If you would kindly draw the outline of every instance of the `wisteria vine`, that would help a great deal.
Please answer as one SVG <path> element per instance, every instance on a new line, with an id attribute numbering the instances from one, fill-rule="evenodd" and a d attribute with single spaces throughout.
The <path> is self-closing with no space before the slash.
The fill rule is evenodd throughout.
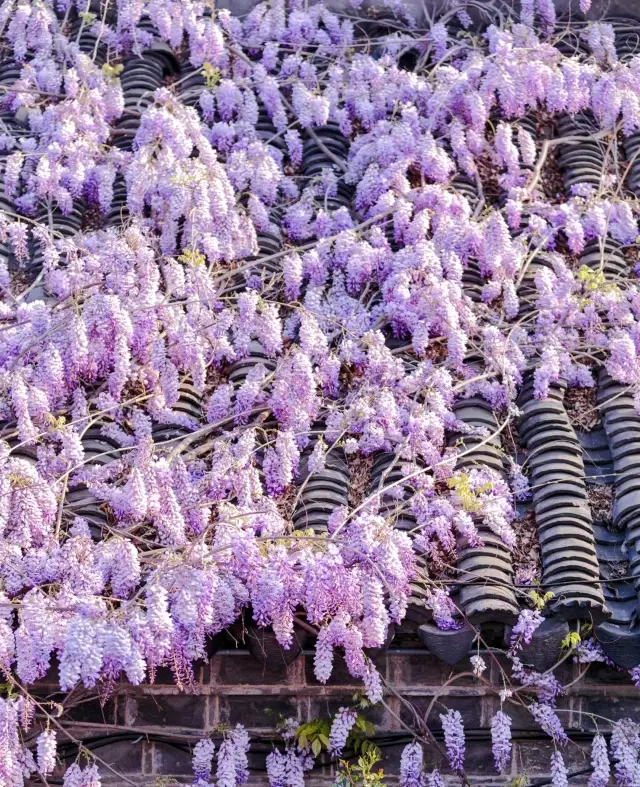
<path id="1" fill-rule="evenodd" d="M 384 20 L 357 10 L 344 14 L 296 0 L 261 3 L 240 20 L 202 0 L 3 1 L 0 16 L 4 66 L 0 67 L 0 422 L 0 665 L 11 691 L 0 703 L 0 784 L 17 785 L 34 772 L 45 778 L 57 767 L 56 745 L 66 732 L 53 709 L 30 698 L 30 688 L 56 664 L 63 693 L 81 685 L 107 697 L 123 679 L 137 686 L 168 666 L 183 689 L 193 683 L 193 662 L 206 658 L 209 640 L 237 622 L 271 630 L 284 652 L 294 647 L 299 626 L 315 634 L 315 677 L 326 683 L 339 652 L 373 704 L 384 700 L 385 686 L 369 654 L 413 608 L 447 631 L 466 625 L 452 576 L 462 542 L 473 547 L 493 538 L 509 553 L 519 543 L 517 503 L 530 495 L 527 477 L 515 462 L 505 474 L 488 463 L 465 467 L 466 441 L 480 447 L 505 435 L 521 413 L 516 398 L 528 380 L 538 401 L 551 396 L 555 385 L 591 389 L 598 367 L 630 390 L 640 411 L 640 289 L 637 282 L 638 205 L 627 187 L 636 159 L 620 157 L 618 142 L 640 130 L 640 56 L 619 58 L 611 24 L 579 18 L 573 53 L 549 0 L 528 0 L 514 19 L 497 3 L 498 20 L 473 0 L 422 26 L 395 3 L 395 27 L 381 34 Z M 525 706 L 558 747 L 550 764 L 554 787 L 568 784 L 561 748 L 569 741 L 555 706 L 563 688 L 552 675 L 522 665 L 520 654 L 544 619 L 535 567 L 518 574 L 519 616 L 510 633 L 512 667 L 490 728 L 496 771 L 505 771 L 511 758 L 511 701 Z M 594 737 L 591 787 L 605 787 L 611 769 L 620 785 L 640 784 L 638 725 L 619 721 L 610 740 Z M 300 787 L 314 759 L 288 726 L 284 750 L 270 754 L 266 766 L 273 787 Z M 216 785 L 234 787 L 247 781 L 247 732 L 226 729 L 216 757 Z M 548 175 L 557 153 L 577 144 L 595 145 L 600 171 L 559 188 Z M 442 713 L 443 757 L 464 779 L 465 735 L 459 712 Z M 402 754 L 401 783 L 407 787 L 442 784 L 440 774 L 423 772 L 421 738 Z M 612 277 L 579 261 L 594 246 L 613 245 L 629 264 L 625 276 Z M 498 430 L 468 425 L 457 410 L 465 400 L 482 401 L 495 415 Z M 99 757 L 66 768 L 64 787 L 97 787 Z M 340 757 L 357 716 L 343 707 L 330 728 L 330 751 Z M 208 738 L 194 750 L 195 785 L 210 784 L 215 746 Z M 356 500 L 347 496 L 348 479 L 365 466 L 376 480 Z M 575 649 L 582 663 L 607 659 L 592 640 Z M 478 654 L 472 668 L 480 681 L 487 666 Z M 565 118 L 574 118 L 579 132 L 562 132 Z"/>

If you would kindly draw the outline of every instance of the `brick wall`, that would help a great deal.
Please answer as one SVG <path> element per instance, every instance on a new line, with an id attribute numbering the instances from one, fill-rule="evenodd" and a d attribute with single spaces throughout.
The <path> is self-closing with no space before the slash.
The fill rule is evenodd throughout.
<path id="1" fill-rule="evenodd" d="M 197 688 L 192 694 L 180 691 L 167 670 L 159 672 L 155 685 L 141 687 L 121 686 L 103 707 L 93 698 L 67 697 L 66 704 L 78 703 L 66 713 L 73 736 L 85 740 L 95 753 L 123 776 L 118 777 L 103 767 L 104 783 L 154 785 L 160 777 L 174 777 L 178 782 L 187 783 L 191 772 L 189 745 L 221 722 L 245 724 L 253 733 L 251 760 L 253 782 L 265 781 L 264 758 L 270 750 L 269 740 L 277 716 L 293 716 L 301 722 L 333 713 L 361 687 L 349 675 L 344 664 L 337 660 L 331 682 L 324 687 L 313 678 L 313 654 L 307 651 L 281 674 L 270 673 L 246 651 L 222 650 L 196 669 Z M 409 700 L 423 717 L 427 713 L 430 727 L 439 735 L 438 714 L 444 710 L 438 699 L 462 713 L 467 731 L 467 766 L 473 785 L 505 785 L 508 780 L 495 774 L 487 736 L 490 720 L 497 707 L 493 690 L 467 673 L 470 664 L 463 662 L 452 668 L 418 648 L 400 650 L 392 649 L 375 660 L 380 671 L 398 693 Z M 570 772 L 588 768 L 588 750 L 594 724 L 590 713 L 615 719 L 625 716 L 640 719 L 640 690 L 633 687 L 626 675 L 597 663 L 580 679 L 578 666 L 566 663 L 559 669 L 558 678 L 571 688 L 559 702 L 560 714 L 573 741 L 564 754 Z M 534 780 L 546 774 L 553 745 L 537 728 L 528 713 L 512 705 L 507 709 L 513 719 L 514 747 L 512 774 L 523 773 Z M 402 748 L 410 739 L 402 722 L 411 722 L 411 712 L 397 696 L 386 696 L 386 707 L 375 707 L 367 713 L 381 737 L 385 774 L 396 774 Z M 329 766 L 315 770 L 307 781 L 328 783 L 333 772 Z M 494 685 L 501 686 L 499 667 L 495 655 L 489 678 Z M 428 752 L 431 767 L 441 764 L 436 750 Z M 571 779 L 571 787 L 586 784 L 587 775 Z M 42 696 L 55 691 L 55 685 L 41 685 Z M 108 738 L 100 725 L 109 724 Z M 445 686 L 448 680 L 457 675 L 462 676 Z M 72 763 L 76 753 L 69 748 Z M 451 776 L 451 785 L 461 781 Z M 483 654 L 487 663 L 493 657 Z"/>

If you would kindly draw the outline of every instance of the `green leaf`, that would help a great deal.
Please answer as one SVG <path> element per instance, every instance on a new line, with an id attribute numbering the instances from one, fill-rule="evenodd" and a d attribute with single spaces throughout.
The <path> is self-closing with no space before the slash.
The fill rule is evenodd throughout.
<path id="1" fill-rule="evenodd" d="M 327 735 L 323 733 L 319 733 L 318 738 L 327 748 L 330 744 L 330 741 L 328 736 Z"/>
<path id="2" fill-rule="evenodd" d="M 320 740 L 316 738 L 311 745 L 312 753 L 317 757 L 320 753 L 322 749 L 322 744 Z"/>
<path id="3" fill-rule="evenodd" d="M 581 641 L 581 638 L 579 632 L 570 632 L 563 640 L 561 643 L 561 648 L 567 650 L 575 648 Z"/>
<path id="4" fill-rule="evenodd" d="M 367 730 L 367 721 L 364 717 L 359 715 L 356 719 L 355 725 L 364 732 L 368 731 Z"/>
<path id="5" fill-rule="evenodd" d="M 182 254 L 178 258 L 179 262 L 196 267 L 206 264 L 206 257 L 200 252 L 196 250 L 184 249 Z"/>
<path id="6" fill-rule="evenodd" d="M 213 88 L 220 81 L 221 73 L 219 68 L 213 67 L 211 63 L 207 61 L 203 64 L 201 73 L 205 79 L 207 88 Z"/>
<path id="7" fill-rule="evenodd" d="M 306 734 L 302 733 L 303 734 L 300 734 L 298 738 L 298 742 L 300 747 L 303 748 L 307 745 L 308 739 Z"/>
<path id="8" fill-rule="evenodd" d="M 553 596 L 553 592 L 546 592 L 542 597 L 535 591 L 530 591 L 529 596 L 532 600 L 537 610 L 540 611 L 544 608 L 546 604 Z"/>

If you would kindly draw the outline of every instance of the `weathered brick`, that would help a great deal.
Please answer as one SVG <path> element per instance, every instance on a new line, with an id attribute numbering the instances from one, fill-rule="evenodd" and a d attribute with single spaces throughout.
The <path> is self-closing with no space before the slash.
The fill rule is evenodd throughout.
<path id="1" fill-rule="evenodd" d="M 176 745 L 155 741 L 153 748 L 153 766 L 155 774 L 164 775 L 173 775 L 192 774 L 192 754 L 188 748 L 177 744 Z"/>
<path id="2" fill-rule="evenodd" d="M 484 659 L 490 667 L 490 677 L 495 686 L 503 687 L 504 683 L 503 674 L 511 675 L 511 667 L 510 662 L 504 653 L 494 652 L 489 656 Z M 569 684 L 574 678 L 572 665 L 570 661 L 565 661 L 554 670 L 555 677 L 563 684 Z"/>
<path id="3" fill-rule="evenodd" d="M 479 697 L 472 696 L 470 697 L 440 696 L 433 705 L 426 720 L 428 726 L 434 730 L 441 730 L 440 714 L 444 714 L 449 709 L 458 710 L 463 717 L 465 728 L 479 728 L 482 722 L 481 701 Z M 428 710 L 434 696 L 414 696 L 410 698 L 410 703 L 423 719 Z M 400 715 L 403 722 L 411 725 L 414 721 L 414 717 L 410 710 L 403 704 Z"/>
<path id="4" fill-rule="evenodd" d="M 142 772 L 145 774 L 149 774 L 153 772 L 154 750 L 154 742 L 142 741 Z"/>
<path id="5" fill-rule="evenodd" d="M 143 694 L 130 699 L 127 712 L 129 723 L 134 726 L 153 727 L 188 728 L 204 729 L 206 718 L 205 714 L 207 701 L 207 697 L 198 695 L 174 694 L 170 695 L 152 694 Z"/>
<path id="6" fill-rule="evenodd" d="M 66 707 L 65 719 L 81 722 L 104 724 L 113 724 L 116 720 L 116 712 L 115 714 L 116 703 L 114 699 L 108 700 L 102 707 L 98 700 L 92 698 L 91 700 L 81 702 L 76 705 Z M 58 701 L 63 702 L 63 696 L 59 696 Z"/>
<path id="7" fill-rule="evenodd" d="M 325 687 L 313 677 L 313 658 L 307 653 L 283 674 L 272 674 L 245 652 L 223 651 L 210 659 L 211 677 L 201 694 L 180 694 L 169 672 L 158 671 L 156 683 L 151 689 L 129 687 L 124 681 L 116 687 L 116 695 L 101 709 L 98 700 L 84 702 L 71 709 L 68 718 L 87 723 L 111 723 L 155 730 L 160 734 L 167 729 L 189 731 L 194 740 L 205 730 L 220 722 L 245 724 L 250 731 L 270 731 L 280 716 L 292 716 L 302 721 L 321 716 L 332 716 L 340 706 L 352 704 L 354 690 L 362 691 L 362 683 L 350 676 L 343 659 L 336 654 L 334 674 Z M 445 680 L 470 669 L 466 658 L 452 669 L 427 653 L 414 650 L 407 652 L 392 650 L 375 658 L 379 669 L 423 717 L 433 697 L 438 694 L 427 723 L 436 734 L 441 734 L 440 714 L 448 707 L 461 711 L 467 732 L 467 769 L 474 787 L 504 787 L 506 776 L 495 774 L 489 740 L 474 740 L 474 730 L 486 729 L 499 705 L 497 697 L 469 675 L 454 681 L 439 695 Z M 631 686 L 627 675 L 595 663 L 584 679 L 571 685 L 568 696 L 559 699 L 559 716 L 567 728 L 593 730 L 589 714 L 616 719 L 623 716 L 640 717 L 640 696 Z M 182 784 L 192 783 L 191 756 L 187 746 L 144 741 L 110 744 L 95 751 L 122 773 L 144 787 L 152 787 L 159 776 L 167 776 Z M 514 757 L 512 774 L 523 773 L 532 778 L 548 776 L 553 743 L 545 737 L 527 711 L 515 705 L 506 706 L 513 719 Z M 380 734 L 406 732 L 402 725 L 381 705 L 366 712 Z M 264 757 L 271 747 L 268 743 L 260 744 L 253 733 L 253 745 L 261 750 L 250 755 L 252 785 L 266 787 Z M 382 746 L 382 767 L 393 786 L 405 742 Z M 448 772 L 436 747 L 425 747 L 425 768 L 441 767 L 447 787 L 459 787 L 459 778 Z M 588 749 L 588 741 L 579 748 L 572 745 L 563 751 L 570 773 L 588 765 L 580 750 Z M 324 787 L 333 780 L 334 769 L 331 765 L 316 769 L 306 778 L 307 787 Z M 391 694 L 386 701 L 405 723 L 413 726 L 413 717 L 404 704 Z M 580 674 L 567 663 L 558 673 L 562 681 L 569 682 Z M 124 781 L 105 772 L 104 783 L 110 787 Z M 588 776 L 571 778 L 572 787 L 585 786 Z M 500 669 L 494 666 L 491 674 L 496 683 L 501 683 Z M 209 676 L 198 665 L 197 678 L 209 680 Z M 53 669 L 47 679 L 53 689 L 57 671 Z M 488 664 L 495 656 L 484 654 Z M 498 654 L 501 667 L 505 660 Z M 598 718 L 599 727 L 607 726 Z"/>
<path id="8" fill-rule="evenodd" d="M 624 696 L 614 695 L 608 695 L 605 686 L 597 696 L 586 696 L 582 698 L 580 719 L 581 728 L 586 729 L 594 729 L 594 722 L 588 714 L 594 714 L 598 729 L 610 727 L 607 720 L 616 721 L 621 718 L 628 717 L 636 720 L 640 719 L 640 692 L 630 693 Z"/>
<path id="9" fill-rule="evenodd" d="M 531 714 L 525 707 L 513 703 L 509 703 L 504 707 L 504 711 L 512 718 L 512 731 L 540 731 L 540 727 Z M 558 711 L 558 716 L 566 728 L 570 720 L 570 700 L 566 697 L 561 697 L 557 699 L 556 707 Z M 493 715 L 499 708 L 500 704 L 498 698 L 492 698 L 492 712 L 488 715 Z M 544 733 L 540 732 L 541 737 L 544 738 Z"/>
<path id="10" fill-rule="evenodd" d="M 153 685 L 156 686 L 177 686 L 176 678 L 172 670 L 167 667 L 159 667 L 155 669 Z"/>
<path id="11" fill-rule="evenodd" d="M 321 764 L 317 765 L 304 781 L 310 787 L 312 787 L 313 782 L 325 784 L 334 782 L 337 769 L 333 763 L 323 763 L 321 759 Z"/>
<path id="12" fill-rule="evenodd" d="M 251 728 L 273 728 L 280 716 L 298 718 L 298 708 L 294 697 L 267 696 L 259 694 L 254 696 L 250 695 L 229 695 L 219 698 L 219 708 L 220 720 L 233 725 L 241 723 Z"/>
<path id="13" fill-rule="evenodd" d="M 627 685 L 632 686 L 633 682 L 629 674 L 626 670 L 620 671 L 601 662 L 593 662 L 590 666 L 582 681 L 586 684 L 593 685 Z"/>
<path id="14" fill-rule="evenodd" d="M 358 681 L 351 676 L 342 656 L 337 656 L 334 661 L 331 678 L 332 685 L 357 685 Z M 314 672 L 314 657 L 311 655 L 305 655 L 305 679 L 307 684 L 313 686 L 323 685 L 316 678 Z"/>
<path id="15" fill-rule="evenodd" d="M 404 686 L 440 686 L 443 681 L 443 663 L 432 656 L 425 650 L 423 654 L 387 653 L 389 678 L 395 685 Z"/>
<path id="16" fill-rule="evenodd" d="M 383 769 L 386 776 L 395 776 L 399 775 L 399 769 L 401 754 L 406 744 L 400 744 L 398 745 L 394 745 L 386 746 L 381 749 L 381 760 L 378 766 Z"/>
<path id="17" fill-rule="evenodd" d="M 467 740 L 466 744 L 465 759 L 465 770 L 469 773 L 490 777 L 498 779 L 498 774 L 496 774 L 495 763 L 490 748 L 490 744 L 486 741 L 479 741 Z M 503 776 L 500 783 L 504 784 L 504 778 Z M 507 774 L 511 767 L 507 767 Z"/>
<path id="18" fill-rule="evenodd" d="M 518 772 L 530 777 L 544 776 L 549 774 L 551 756 L 556 749 L 555 745 L 551 740 L 547 741 L 530 739 L 517 741 L 514 747 L 514 754 Z M 582 770 L 589 766 L 589 744 L 579 744 L 573 743 L 562 750 L 562 754 L 567 768 L 570 773 Z M 570 783 L 573 785 L 581 783 L 572 778 Z"/>
<path id="19" fill-rule="evenodd" d="M 303 657 L 291 664 L 285 671 L 276 673 L 269 670 L 246 651 L 240 651 L 233 654 L 218 654 L 211 661 L 210 670 L 211 682 L 216 684 L 229 685 L 287 685 L 304 682 L 304 669 L 302 661 Z"/>
<path id="20" fill-rule="evenodd" d="M 362 685 L 361 681 L 351 675 L 342 655 L 336 653 L 330 680 L 327 685 L 333 686 L 340 685 L 345 685 L 354 686 L 361 689 Z M 323 685 L 316 678 L 314 672 L 314 656 L 309 654 L 305 656 L 305 673 L 306 683 L 311 686 Z M 384 679 L 387 675 L 386 663 L 387 659 L 387 654 L 382 654 L 372 658 L 373 662 Z"/>
<path id="21" fill-rule="evenodd" d="M 309 720 L 321 717 L 333 717 L 341 707 L 346 707 L 352 704 L 352 698 L 349 694 L 341 698 L 334 698 L 324 697 L 311 699 L 309 706 Z M 378 705 L 361 712 L 364 717 L 373 723 L 378 731 L 381 730 L 389 729 L 390 721 L 386 710 L 383 706 Z"/>
<path id="22" fill-rule="evenodd" d="M 388 653 L 388 659 L 389 679 L 398 685 L 415 687 L 420 686 L 440 686 L 446 681 L 456 678 L 452 685 L 459 686 L 465 686 L 480 685 L 480 681 L 471 674 L 460 677 L 465 673 L 471 673 L 472 669 L 468 656 L 453 666 L 448 665 L 432 655 L 425 649 L 422 653 Z"/>
<path id="23" fill-rule="evenodd" d="M 138 773 L 142 771 L 142 742 L 121 742 L 123 741 L 101 746 L 94 750 L 103 762 L 110 766 L 119 773 L 126 774 Z M 115 774 L 103 765 L 99 763 L 98 765 L 101 775 L 115 778 Z"/>
<path id="24" fill-rule="evenodd" d="M 407 743 L 403 742 L 404 743 L 387 745 L 381 747 L 381 760 L 379 765 L 384 771 L 386 776 L 397 776 L 400 772 L 400 762 L 402 753 Z M 426 771 L 430 771 L 435 768 L 442 769 L 443 763 L 440 753 L 434 746 L 423 746 L 423 766 Z"/>
<path id="25" fill-rule="evenodd" d="M 448 681 L 455 677 L 455 681 L 451 685 L 458 686 L 478 686 L 483 685 L 481 681 L 473 675 L 473 669 L 469 655 L 453 666 L 443 664 L 443 678 Z M 483 654 L 486 663 L 490 656 Z"/>

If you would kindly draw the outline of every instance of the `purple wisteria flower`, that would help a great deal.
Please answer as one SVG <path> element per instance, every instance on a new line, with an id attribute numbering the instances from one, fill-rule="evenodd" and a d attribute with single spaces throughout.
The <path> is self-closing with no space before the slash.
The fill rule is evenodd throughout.
<path id="1" fill-rule="evenodd" d="M 492 717 L 491 726 L 492 750 L 494 758 L 496 770 L 501 772 L 507 769 L 511 758 L 512 743 L 511 736 L 511 718 L 501 710 Z"/>
<path id="2" fill-rule="evenodd" d="M 594 736 L 592 744 L 591 757 L 591 763 L 593 771 L 589 778 L 589 787 L 605 787 L 609 782 L 611 770 L 608 750 L 606 741 L 603 735 L 599 733 Z"/>
<path id="3" fill-rule="evenodd" d="M 544 732 L 553 738 L 555 742 L 561 745 L 566 745 L 569 739 L 559 718 L 554 711 L 549 705 L 533 702 L 528 706 L 529 710 Z"/>
<path id="4" fill-rule="evenodd" d="M 550 768 L 553 787 L 569 787 L 568 774 L 562 755 L 557 751 L 552 754 L 551 759 Z"/>
<path id="5" fill-rule="evenodd" d="M 56 763 L 56 753 L 57 749 L 56 732 L 52 730 L 46 730 L 39 735 L 36 746 L 37 754 L 37 763 L 38 771 L 45 777 L 54 770 Z"/>
<path id="6" fill-rule="evenodd" d="M 0 181 L 0 670 L 27 691 L 56 664 L 62 692 L 81 686 L 108 695 L 123 678 L 137 686 L 170 666 L 181 689 L 194 683 L 193 662 L 207 657 L 209 640 L 248 613 L 290 653 L 300 621 L 318 632 L 313 666 L 319 682 L 329 681 L 337 654 L 374 704 L 384 698 L 384 680 L 369 656 L 416 607 L 442 630 L 464 629 L 467 606 L 458 585 L 448 582 L 464 550 L 497 549 L 509 564 L 523 532 L 515 505 L 537 493 L 519 465 L 503 456 L 516 419 L 526 415 L 520 392 L 559 408 L 559 390 L 594 389 L 601 374 L 640 412 L 640 288 L 631 258 L 639 236 L 634 162 L 615 153 L 619 135 L 629 140 L 640 128 L 639 58 L 621 56 L 615 27 L 602 19 L 581 26 L 570 56 L 551 0 L 522 0 L 518 19 L 477 30 L 464 7 L 433 20 L 426 35 L 397 0 L 390 32 L 365 41 L 362 30 L 385 20 L 338 15 L 322 3 L 259 3 L 242 18 L 195 0 L 120 0 L 102 17 L 67 0 L 8 0 L 0 7 L 3 73 Z M 13 696 L 0 700 L 4 779 L 15 785 L 38 769 L 45 779 L 56 766 L 56 732 L 40 727 L 33 758 L 17 728 L 35 709 Z M 536 694 L 531 714 L 558 745 L 568 742 L 554 705 L 563 688 L 555 676 L 523 667 L 517 655 L 544 619 L 538 610 L 521 608 L 508 649 L 513 678 Z M 247 782 L 247 731 L 226 730 L 215 766 L 220 787 Z M 615 726 L 610 751 L 620 785 L 639 784 L 637 729 L 627 720 Z M 296 749 L 291 738 L 267 760 L 269 781 L 279 787 L 301 787 L 310 753 Z M 567 122 L 585 125 L 586 145 L 557 145 L 562 184 L 549 188 L 550 152 L 539 137 L 541 126 L 562 129 Z M 441 716 L 451 768 L 464 768 L 464 732 L 459 711 Z M 423 774 L 420 746 L 411 743 L 402 754 L 403 783 L 441 787 L 441 776 Z M 501 710 L 491 722 L 495 768 L 506 769 L 511 751 L 509 717 Z M 210 782 L 214 743 L 205 738 L 194 748 L 194 776 L 200 787 Z M 356 720 L 349 708 L 336 715 L 328 738 L 339 755 Z M 65 787 L 98 785 L 94 763 L 67 766 Z M 566 162 L 587 149 L 603 164 L 584 180 Z M 606 782 L 606 744 L 595 736 L 592 787 Z M 575 648 L 581 662 L 607 659 L 595 639 Z M 533 567 L 519 565 L 518 582 L 544 581 Z M 560 755 L 553 757 L 554 784 L 567 780 Z M 487 666 L 474 655 L 476 676 Z"/>
<path id="7" fill-rule="evenodd" d="M 444 732 L 445 744 L 450 767 L 457 772 L 462 772 L 464 768 L 465 750 L 465 737 L 462 717 L 459 711 L 450 710 L 445 714 L 440 714 L 440 718 Z"/>
<path id="8" fill-rule="evenodd" d="M 331 727 L 329 738 L 329 749 L 339 757 L 347 741 L 347 739 L 357 719 L 357 714 L 353 709 L 345 708 L 340 708 L 338 712 L 334 717 Z"/>
<path id="9" fill-rule="evenodd" d="M 423 750 L 419 743 L 413 742 L 405 747 L 402 752 L 400 763 L 400 784 L 404 787 L 423 787 L 427 782 L 427 777 L 424 772 L 423 767 Z"/>
<path id="10" fill-rule="evenodd" d="M 196 745 L 193 752 L 192 765 L 195 779 L 198 780 L 208 781 L 211 774 L 213 756 L 215 749 L 213 741 L 206 739 L 202 739 Z"/>
<path id="11" fill-rule="evenodd" d="M 639 758 L 640 748 L 640 729 L 637 723 L 628 718 L 623 718 L 616 722 L 613 727 L 610 743 L 616 781 L 622 787 L 630 787 L 637 782 L 640 777 L 640 762 Z"/>

